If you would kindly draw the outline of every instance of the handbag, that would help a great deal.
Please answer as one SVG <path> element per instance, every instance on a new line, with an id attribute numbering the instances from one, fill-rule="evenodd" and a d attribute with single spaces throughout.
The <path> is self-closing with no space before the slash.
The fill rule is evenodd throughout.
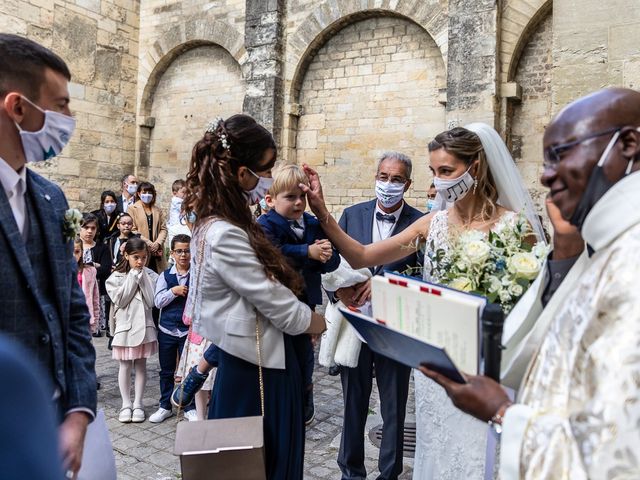
<path id="1" fill-rule="evenodd" d="M 264 386 L 261 356 L 260 333 L 258 318 L 256 313 L 256 353 L 257 357 L 261 415 L 244 417 L 188 422 L 179 422 L 177 426 L 174 453 L 180 456 L 182 480 L 214 479 L 219 480 L 266 480 L 263 420 L 265 415 L 264 400 Z M 206 233 L 215 220 L 211 220 L 203 229 L 197 252 L 196 282 L 191 290 L 195 294 L 200 289 L 201 269 L 204 253 Z M 188 342 L 185 355 L 188 357 L 190 342 Z M 194 322 L 190 321 L 190 335 Z M 190 307 L 195 308 L 195 298 Z M 193 310 L 188 315 L 192 318 Z"/>

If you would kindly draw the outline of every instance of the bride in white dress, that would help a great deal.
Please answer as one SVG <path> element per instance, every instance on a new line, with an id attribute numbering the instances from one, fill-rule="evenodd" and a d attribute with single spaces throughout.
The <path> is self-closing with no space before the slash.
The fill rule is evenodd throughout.
<path id="1" fill-rule="evenodd" d="M 322 223 L 323 228 L 328 237 L 353 268 L 385 264 L 404 258 L 408 253 L 407 247 L 417 245 L 426 240 L 426 248 L 445 248 L 449 231 L 454 229 L 459 231 L 474 230 L 487 233 L 501 222 L 513 221 L 517 212 L 524 212 L 539 239 L 543 238 L 543 230 L 514 162 L 504 143 L 494 129 L 485 124 L 475 123 L 462 128 L 457 128 L 441 133 L 429 144 L 430 168 L 434 175 L 439 210 L 426 215 L 398 234 L 386 240 L 364 246 L 347 236 L 328 212 L 324 203 L 319 177 L 315 171 L 306 167 L 311 186 L 307 193 L 309 204 Z M 456 409 L 442 388 L 421 374 L 415 375 L 417 439 L 413 479 L 462 480 L 480 480 L 485 478 L 485 467 L 489 471 L 487 477 L 491 478 L 493 473 L 486 460 L 488 426 Z M 424 274 L 429 279 L 430 267 L 426 265 Z"/>

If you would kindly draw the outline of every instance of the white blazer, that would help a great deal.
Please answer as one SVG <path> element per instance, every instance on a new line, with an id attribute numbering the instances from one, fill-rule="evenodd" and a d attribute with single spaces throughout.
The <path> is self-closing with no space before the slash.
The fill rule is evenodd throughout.
<path id="1" fill-rule="evenodd" d="M 285 369 L 285 358 L 283 332 L 293 336 L 303 333 L 310 327 L 311 309 L 296 298 L 292 291 L 278 282 L 268 278 L 250 243 L 245 231 L 223 220 L 216 220 L 208 227 L 198 227 L 191 243 L 193 265 L 190 290 L 190 301 L 194 301 L 193 329 L 226 352 L 253 364 L 257 364 L 256 339 L 256 318 L 259 322 L 262 358 L 262 365 L 267 368 Z M 206 234 L 202 268 L 199 273 L 198 257 L 203 233 Z"/>

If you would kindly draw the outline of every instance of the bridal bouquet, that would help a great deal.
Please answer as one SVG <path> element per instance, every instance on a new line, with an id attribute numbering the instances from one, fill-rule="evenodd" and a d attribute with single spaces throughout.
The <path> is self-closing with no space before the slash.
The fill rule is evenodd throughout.
<path id="1" fill-rule="evenodd" d="M 431 277 L 437 282 L 452 288 L 485 296 L 491 302 L 499 303 L 507 315 L 536 277 L 548 253 L 548 246 L 541 241 L 533 246 L 525 241 L 532 233 L 532 229 L 523 214 L 513 217 L 503 217 L 488 234 L 477 231 L 468 231 L 457 234 L 450 232 L 447 248 L 429 249 L 428 259 L 431 266 Z"/>

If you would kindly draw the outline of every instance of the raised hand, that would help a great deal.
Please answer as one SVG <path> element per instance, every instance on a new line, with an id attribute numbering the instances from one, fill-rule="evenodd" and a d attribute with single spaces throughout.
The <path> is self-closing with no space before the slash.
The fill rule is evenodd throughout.
<path id="1" fill-rule="evenodd" d="M 549 196 L 546 196 L 545 203 L 548 215 L 553 227 L 553 241 L 554 249 L 552 255 L 553 260 L 560 260 L 574 257 L 580 254 L 584 249 L 584 241 L 578 229 L 563 218 L 558 207 L 554 204 Z"/>
<path id="2" fill-rule="evenodd" d="M 318 173 L 306 164 L 303 164 L 303 169 L 309 180 L 309 186 L 302 184 L 298 185 L 306 195 L 309 206 L 314 213 L 321 221 L 328 214 L 323 195 L 322 187 Z"/>

